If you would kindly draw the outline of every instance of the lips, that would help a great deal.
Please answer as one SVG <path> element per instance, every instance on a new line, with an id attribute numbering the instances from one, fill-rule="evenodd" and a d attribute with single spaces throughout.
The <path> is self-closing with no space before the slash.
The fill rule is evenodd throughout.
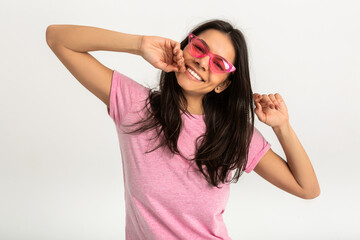
<path id="1" fill-rule="evenodd" d="M 201 78 L 203 82 L 205 82 L 204 78 L 200 75 L 202 74 L 198 74 L 200 73 L 197 71 L 192 67 L 188 65 L 185 65 L 186 68 L 190 68 L 192 70 Z"/>

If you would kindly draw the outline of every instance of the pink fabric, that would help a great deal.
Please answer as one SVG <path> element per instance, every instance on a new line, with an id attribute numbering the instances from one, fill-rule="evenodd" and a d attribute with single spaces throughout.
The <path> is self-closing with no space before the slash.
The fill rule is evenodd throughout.
<path id="1" fill-rule="evenodd" d="M 138 120 L 141 115 L 135 112 L 143 107 L 148 93 L 148 89 L 130 78 L 114 70 L 111 86 L 110 97 L 110 106 L 108 113 L 115 123 L 118 135 L 123 167 L 126 214 L 125 236 L 127 240 L 170 240 L 187 239 L 196 240 L 205 239 L 209 240 L 216 239 L 231 240 L 223 220 L 223 216 L 230 192 L 230 184 L 222 184 L 220 189 L 209 185 L 202 174 L 196 170 L 196 164 L 190 165 L 189 161 L 177 155 L 173 155 L 165 148 L 160 148 L 148 154 L 142 153 L 155 147 L 158 142 L 151 141 L 147 139 L 154 136 L 154 132 L 146 132 L 139 135 L 123 134 L 124 124 L 128 124 Z M 202 115 L 196 115 L 192 118 L 182 114 L 183 125 L 178 142 L 179 149 L 185 156 L 192 157 L 195 152 L 195 138 L 205 132 L 205 124 Z M 263 137 L 256 128 L 249 152 L 249 159 L 246 172 L 251 172 L 259 160 L 271 146 Z"/>

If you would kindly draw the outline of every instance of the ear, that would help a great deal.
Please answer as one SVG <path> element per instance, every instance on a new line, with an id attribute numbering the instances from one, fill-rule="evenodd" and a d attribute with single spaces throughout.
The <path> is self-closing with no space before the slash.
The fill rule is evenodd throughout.
<path id="1" fill-rule="evenodd" d="M 231 83 L 232 82 L 227 79 L 225 80 L 217 86 L 214 90 L 216 93 L 220 93 L 226 89 Z"/>

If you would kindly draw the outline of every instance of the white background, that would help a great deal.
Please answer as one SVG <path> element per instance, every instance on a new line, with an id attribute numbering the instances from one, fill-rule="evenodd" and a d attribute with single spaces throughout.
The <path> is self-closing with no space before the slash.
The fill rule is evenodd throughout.
<path id="1" fill-rule="evenodd" d="M 255 173 L 243 174 L 238 183 L 231 185 L 231 193 L 224 217 L 231 239 L 360 239 L 359 218 L 360 187 L 359 160 L 360 136 L 358 99 L 360 75 L 360 9 L 358 1 L 233 1 L 97 1 L 47 1 L 43 0 L 1 2 L 0 9 L 0 115 L 0 240 L 22 239 L 27 240 L 53 239 L 124 239 L 125 217 L 123 182 L 121 159 L 116 130 L 113 122 L 107 114 L 106 106 L 79 83 L 61 63 L 46 43 L 45 32 L 48 25 L 55 24 L 89 25 L 127 33 L 164 36 L 180 42 L 195 25 L 211 18 L 219 18 L 230 21 L 244 33 L 248 44 L 253 91 L 263 94 L 280 93 L 288 107 L 291 124 L 311 160 L 321 186 L 321 196 L 311 200 L 301 199 L 274 186 Z M 125 53 L 98 51 L 90 53 L 106 66 L 125 74 L 143 84 L 156 85 L 160 72 L 140 57 Z M 271 128 L 256 119 L 256 126 L 271 144 L 274 151 L 285 158 L 282 148 Z"/>

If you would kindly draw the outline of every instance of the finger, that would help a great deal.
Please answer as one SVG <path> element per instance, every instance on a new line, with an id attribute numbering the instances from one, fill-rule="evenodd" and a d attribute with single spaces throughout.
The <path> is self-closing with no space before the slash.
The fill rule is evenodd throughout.
<path id="1" fill-rule="evenodd" d="M 177 45 L 175 51 L 175 55 L 180 58 L 183 57 L 183 52 L 180 48 L 180 45 Z"/>
<path id="2" fill-rule="evenodd" d="M 178 61 L 178 66 L 185 67 L 184 60 L 182 59 Z"/>
<path id="3" fill-rule="evenodd" d="M 282 96 L 278 93 L 277 94 L 276 92 L 275 97 L 280 104 L 281 102 L 282 104 L 283 100 Z"/>
<path id="4" fill-rule="evenodd" d="M 173 65 L 168 65 L 167 64 L 166 69 L 167 72 L 178 71 L 178 67 L 177 67 Z"/>
<path id="5" fill-rule="evenodd" d="M 177 71 L 180 72 L 185 72 L 186 70 L 185 65 L 183 64 L 179 65 L 178 64 Z"/>
<path id="6" fill-rule="evenodd" d="M 180 54 L 180 50 L 177 54 L 176 56 L 175 54 L 175 56 L 178 61 L 182 59 L 183 57 L 181 53 Z"/>
<path id="7" fill-rule="evenodd" d="M 181 58 L 181 60 L 177 60 L 177 62 L 175 57 L 173 57 L 173 60 L 174 62 L 177 66 L 177 71 L 181 71 L 181 68 L 184 67 L 185 68 L 184 62 Z"/>
<path id="8" fill-rule="evenodd" d="M 178 64 L 184 61 L 183 57 L 181 57 L 174 55 L 173 57 L 173 61 L 178 63 Z"/>
<path id="9" fill-rule="evenodd" d="M 168 65 L 165 69 L 166 72 L 177 72 L 178 70 L 178 68 L 174 66 L 170 65 Z"/>
<path id="10" fill-rule="evenodd" d="M 180 52 L 180 48 L 179 47 L 175 47 L 173 50 L 173 52 L 174 56 L 178 56 Z"/>
<path id="11" fill-rule="evenodd" d="M 256 106 L 259 111 L 262 111 L 262 107 L 260 103 L 256 103 Z"/>
<path id="12" fill-rule="evenodd" d="M 177 54 L 179 52 L 180 48 L 180 43 L 170 39 L 171 46 L 173 50 L 173 54 Z"/>
<path id="13" fill-rule="evenodd" d="M 276 92 L 275 97 L 277 100 L 279 104 L 279 109 L 285 109 L 287 108 L 285 104 L 283 99 L 279 93 L 277 93 Z"/>
<path id="14" fill-rule="evenodd" d="M 165 62 L 159 62 L 156 66 L 157 68 L 162 70 L 166 72 L 176 71 L 178 69 L 175 66 L 166 64 Z"/>
<path id="15" fill-rule="evenodd" d="M 273 104 L 275 105 L 274 108 L 278 110 L 280 106 L 280 105 L 276 99 L 274 95 L 275 94 L 270 94 L 268 95 Z"/>
<path id="16" fill-rule="evenodd" d="M 256 103 L 256 107 L 255 110 L 254 110 L 258 117 L 260 121 L 265 121 L 264 118 L 264 114 L 262 110 L 262 107 L 260 103 Z"/>
<path id="17" fill-rule="evenodd" d="M 254 93 L 253 95 L 253 99 L 258 99 L 261 95 L 258 93 Z"/>
<path id="18" fill-rule="evenodd" d="M 176 56 L 176 61 L 178 65 L 183 65 L 184 61 L 183 55 L 181 50 L 179 50 L 177 55 Z"/>
<path id="19" fill-rule="evenodd" d="M 259 102 L 261 98 L 261 95 L 258 93 L 254 93 L 253 95 L 253 99 L 255 102 Z"/>
<path id="20" fill-rule="evenodd" d="M 175 49 L 176 54 L 174 54 L 172 59 L 174 63 L 175 62 L 178 66 L 182 67 L 180 66 L 184 66 L 184 59 L 182 53 L 183 52 L 179 49 L 176 51 Z"/>
<path id="21" fill-rule="evenodd" d="M 184 61 L 183 55 L 183 51 L 180 48 L 180 43 L 175 42 L 174 45 L 175 43 L 174 52 L 174 58 L 173 60 L 179 64 L 177 65 L 181 65 L 182 63 L 180 62 L 181 60 Z"/>
<path id="22" fill-rule="evenodd" d="M 263 94 L 261 99 L 261 103 L 262 102 L 268 106 L 270 108 L 274 107 L 273 106 L 273 103 L 272 102 L 267 94 Z"/>
<path id="23" fill-rule="evenodd" d="M 173 40 L 169 39 L 166 39 L 165 44 L 165 49 L 167 54 L 171 52 L 172 54 L 170 55 L 173 55 L 174 48 L 173 45 Z"/>

